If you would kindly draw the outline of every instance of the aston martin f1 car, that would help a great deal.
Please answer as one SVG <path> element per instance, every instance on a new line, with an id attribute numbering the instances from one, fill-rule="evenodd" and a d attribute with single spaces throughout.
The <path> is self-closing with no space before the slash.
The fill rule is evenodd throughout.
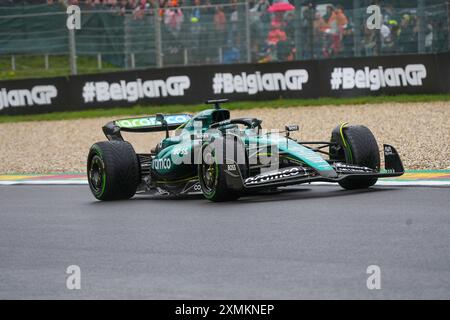
<path id="1" fill-rule="evenodd" d="M 299 130 L 298 125 L 287 125 L 282 132 L 262 129 L 262 121 L 253 117 L 230 119 L 230 111 L 221 107 L 226 99 L 207 101 L 214 106 L 193 116 L 188 114 L 157 115 L 112 121 L 102 127 L 108 141 L 94 143 L 89 152 L 87 162 L 87 175 L 90 188 L 94 196 L 100 200 L 112 200 L 129 199 L 137 193 L 145 192 L 161 195 L 181 196 L 192 193 L 202 193 L 206 199 L 217 202 L 235 200 L 241 196 L 286 186 L 315 182 L 334 182 L 346 189 L 359 189 L 372 187 L 379 178 L 400 176 L 405 172 L 401 160 L 394 146 L 383 144 L 385 170 L 380 170 L 380 153 L 376 139 L 367 127 L 342 123 L 332 130 L 330 141 L 298 141 L 290 136 L 293 131 Z M 132 145 L 123 138 L 121 132 L 147 133 L 165 130 L 166 137 L 152 149 L 149 145 L 147 153 L 136 153 Z M 173 129 L 175 134 L 168 134 Z"/>

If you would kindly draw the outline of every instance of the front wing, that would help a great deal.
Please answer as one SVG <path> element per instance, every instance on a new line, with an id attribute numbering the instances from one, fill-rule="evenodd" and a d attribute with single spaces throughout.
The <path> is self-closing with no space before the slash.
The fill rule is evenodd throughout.
<path id="1" fill-rule="evenodd" d="M 238 165 L 228 165 L 227 175 L 226 177 L 228 187 L 236 190 L 247 191 L 255 190 L 314 182 L 331 182 L 338 183 L 345 180 L 355 180 L 363 178 L 377 178 L 396 177 L 404 174 L 404 168 L 401 160 L 395 148 L 386 144 L 384 146 L 385 170 L 382 172 L 378 172 L 369 168 L 339 163 L 334 164 L 333 167 L 337 174 L 336 177 L 328 177 L 322 176 L 312 168 L 299 166 L 280 169 L 280 170 L 250 177 L 244 179 Z"/>

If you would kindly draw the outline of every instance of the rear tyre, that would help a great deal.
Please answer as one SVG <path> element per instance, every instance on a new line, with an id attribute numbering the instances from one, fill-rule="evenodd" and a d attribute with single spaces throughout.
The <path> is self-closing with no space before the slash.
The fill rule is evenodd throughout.
<path id="1" fill-rule="evenodd" d="M 330 158 L 333 160 L 345 162 L 347 164 L 368 167 L 378 172 L 380 168 L 380 156 L 377 142 L 371 131 L 366 127 L 361 125 L 353 126 L 347 126 L 344 124 L 335 128 L 332 133 L 331 142 L 335 143 L 338 145 L 330 147 Z M 354 178 L 338 182 L 344 189 L 360 189 L 367 188 L 374 185 L 377 182 L 378 178 Z"/>
<path id="2" fill-rule="evenodd" d="M 107 201 L 114 200 L 121 200 L 128 199 L 134 196 L 140 181 L 140 168 L 139 161 L 134 149 L 130 143 L 123 141 L 107 141 L 94 143 L 89 152 L 87 164 L 87 171 L 89 186 L 94 196 L 99 200 Z"/>
<path id="3" fill-rule="evenodd" d="M 207 199 L 214 202 L 220 202 L 237 200 L 241 196 L 241 192 L 232 189 L 228 187 L 226 179 L 226 172 L 228 164 L 224 163 L 223 159 L 219 161 L 219 155 L 216 149 L 216 145 L 220 144 L 233 147 L 235 151 L 233 155 L 239 169 L 244 179 L 246 176 L 246 164 L 245 149 L 241 140 L 237 138 L 232 140 L 218 138 L 212 143 L 207 143 L 202 146 L 202 162 L 198 167 L 198 176 L 203 195 Z M 244 159 L 244 161 L 237 161 L 239 158 Z M 226 153 L 227 147 L 224 147 Z"/>

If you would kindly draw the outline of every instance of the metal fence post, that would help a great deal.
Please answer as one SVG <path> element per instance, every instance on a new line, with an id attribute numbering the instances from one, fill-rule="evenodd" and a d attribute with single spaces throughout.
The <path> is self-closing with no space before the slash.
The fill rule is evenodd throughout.
<path id="1" fill-rule="evenodd" d="M 159 13 L 160 9 L 159 5 L 159 1 L 156 1 L 155 16 L 155 38 L 156 58 L 156 63 L 158 68 L 161 68 L 163 65 L 162 47 L 161 30 L 160 20 Z"/>
<path id="2" fill-rule="evenodd" d="M 425 37 L 426 23 L 425 19 L 426 15 L 425 14 L 425 0 L 418 0 L 418 9 L 417 7 L 419 22 L 418 43 L 418 53 L 424 53 L 425 51 Z"/>
<path id="3" fill-rule="evenodd" d="M 450 52 L 450 0 L 449 0 L 447 4 L 447 27 L 448 25 L 447 29 L 448 43 L 448 49 Z"/>
<path id="4" fill-rule="evenodd" d="M 247 59 L 247 63 L 251 63 L 252 59 L 251 50 L 251 41 L 250 22 L 250 13 L 249 0 L 246 0 L 245 3 L 245 19 L 246 43 Z"/>
<path id="5" fill-rule="evenodd" d="M 184 65 L 188 65 L 188 50 L 189 49 L 185 48 L 184 47 L 183 54 Z"/>
<path id="6" fill-rule="evenodd" d="M 16 71 L 16 62 L 15 55 L 11 55 L 11 67 L 12 71 Z"/>
<path id="7" fill-rule="evenodd" d="M 97 53 L 97 63 L 98 69 L 100 69 L 101 71 L 102 67 L 102 55 L 101 53 Z"/>
<path id="8" fill-rule="evenodd" d="M 70 70 L 70 74 L 73 75 L 77 75 L 77 70 L 76 51 L 76 50 L 75 29 L 70 29 L 68 30 L 69 34 L 69 54 Z"/>
<path id="9" fill-rule="evenodd" d="M 223 61 L 223 50 L 221 46 L 220 45 L 218 49 L 219 59 L 219 63 L 221 63 L 222 65 Z"/>
<path id="10" fill-rule="evenodd" d="M 49 56 L 50 55 L 46 54 L 44 56 L 44 62 L 45 70 L 48 70 L 49 68 Z"/>
<path id="11" fill-rule="evenodd" d="M 131 53 L 130 57 L 131 59 L 131 68 L 134 69 L 136 68 L 135 53 Z"/>
<path id="12" fill-rule="evenodd" d="M 354 54 L 357 58 L 361 55 L 361 30 L 360 25 L 361 27 L 364 23 L 364 19 L 361 19 L 361 5 L 360 0 L 354 0 L 353 3 L 353 15 L 354 37 Z"/>
<path id="13" fill-rule="evenodd" d="M 76 75 L 77 73 L 76 49 L 75 30 L 72 28 L 68 28 L 68 36 L 69 44 L 68 42 L 69 50 L 69 56 L 70 74 L 72 75 Z M 69 0 L 64 0 L 63 3 L 66 9 L 69 5 Z"/>
<path id="14" fill-rule="evenodd" d="M 297 60 L 301 60 L 302 56 L 303 43 L 302 22 L 302 9 L 303 1 L 301 0 L 296 0 L 294 1 L 295 5 L 295 17 L 296 21 L 295 36 L 296 59 Z"/>

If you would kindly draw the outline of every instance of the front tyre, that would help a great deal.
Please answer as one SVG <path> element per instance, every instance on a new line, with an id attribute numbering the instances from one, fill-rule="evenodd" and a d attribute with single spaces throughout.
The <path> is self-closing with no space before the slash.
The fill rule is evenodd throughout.
<path id="1" fill-rule="evenodd" d="M 107 141 L 95 143 L 90 149 L 87 161 L 87 175 L 90 188 L 94 196 L 99 200 L 107 201 L 128 199 L 134 196 L 140 181 L 140 168 L 139 161 L 134 149 L 130 143 L 123 141 Z"/>
<path id="2" fill-rule="evenodd" d="M 369 168 L 379 172 L 380 168 L 380 155 L 377 142 L 371 131 L 366 127 L 361 125 L 349 126 L 343 124 L 333 129 L 331 142 L 336 143 L 338 145 L 330 148 L 330 155 L 333 160 L 341 161 L 347 164 L 361 166 Z M 348 190 L 357 189 L 363 189 L 372 186 L 377 182 L 378 178 L 370 177 L 372 178 L 350 178 L 339 182 L 340 186 Z"/>
<path id="3" fill-rule="evenodd" d="M 220 202 L 237 200 L 240 196 L 241 192 L 228 187 L 226 179 L 227 171 L 229 164 L 226 164 L 225 158 L 218 160 L 222 153 L 217 151 L 217 147 L 220 143 L 223 147 L 223 153 L 226 154 L 230 147 L 234 148 L 233 157 L 236 164 L 231 166 L 238 166 L 242 176 L 246 177 L 246 161 L 245 148 L 241 140 L 228 137 L 224 139 L 220 138 L 211 143 L 204 144 L 202 148 L 202 163 L 198 165 L 198 177 L 202 192 L 205 198 L 214 202 Z"/>

